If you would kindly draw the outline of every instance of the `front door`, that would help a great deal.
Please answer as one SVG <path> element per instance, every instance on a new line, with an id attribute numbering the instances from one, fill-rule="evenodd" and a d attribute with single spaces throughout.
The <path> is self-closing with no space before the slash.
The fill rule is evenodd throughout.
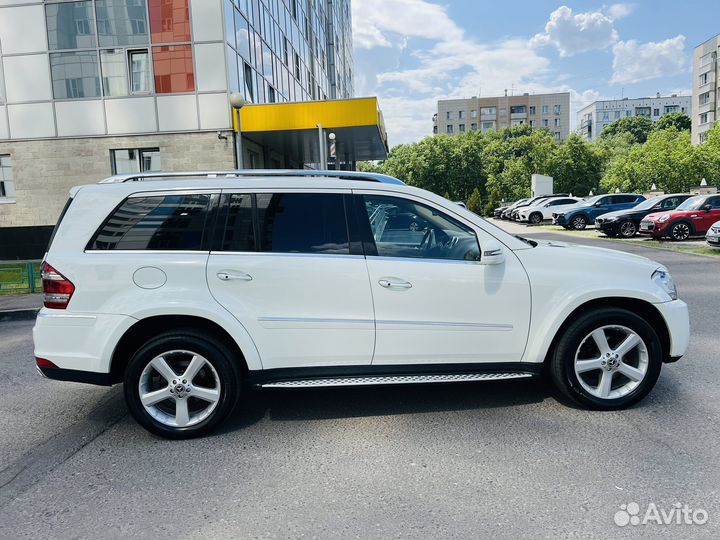
<path id="1" fill-rule="evenodd" d="M 692 214 L 691 217 L 696 233 L 703 234 L 707 232 L 712 225 L 720 219 L 720 196 L 716 196 L 707 198 L 703 203 L 702 207 Z M 704 209 L 707 205 L 711 206 L 709 210 Z"/>
<path id="2" fill-rule="evenodd" d="M 479 242 L 491 239 L 490 235 L 444 212 L 430 203 L 407 195 L 399 197 L 364 191 L 356 194 L 357 212 L 369 239 L 365 249 L 376 315 L 376 342 L 373 364 L 520 362 L 526 344 L 530 319 L 530 289 L 527 274 L 511 250 L 506 249 L 506 262 L 496 266 L 480 265 Z"/>
<path id="3" fill-rule="evenodd" d="M 224 193 L 221 206 L 219 236 L 207 264 L 207 280 L 212 294 L 219 304 L 229 310 L 251 335 L 259 352 L 264 368 L 297 367 L 332 365 L 369 365 L 372 358 L 374 342 L 374 314 L 365 260 L 361 254 L 351 254 L 346 217 L 346 198 L 350 202 L 349 192 L 325 190 L 321 193 L 291 192 Z"/>

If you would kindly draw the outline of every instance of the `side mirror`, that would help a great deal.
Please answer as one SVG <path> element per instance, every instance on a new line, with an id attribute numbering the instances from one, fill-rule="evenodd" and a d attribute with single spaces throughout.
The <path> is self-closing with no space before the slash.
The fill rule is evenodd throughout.
<path id="1" fill-rule="evenodd" d="M 488 240 L 482 244 L 481 250 L 482 253 L 480 261 L 481 265 L 498 265 L 504 263 L 505 259 L 502 245 L 497 240 Z"/>
<path id="2" fill-rule="evenodd" d="M 707 204 L 702 207 L 705 212 L 710 212 L 712 210 L 712 206 L 711 204 Z"/>

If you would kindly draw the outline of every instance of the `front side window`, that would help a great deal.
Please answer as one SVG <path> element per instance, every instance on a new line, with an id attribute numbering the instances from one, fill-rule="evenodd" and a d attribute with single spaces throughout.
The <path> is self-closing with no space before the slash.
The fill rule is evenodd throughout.
<path id="1" fill-rule="evenodd" d="M 202 250 L 203 236 L 210 196 L 206 194 L 192 194 L 187 195 L 129 197 L 109 218 L 90 242 L 88 249 L 97 250 Z"/>
<path id="2" fill-rule="evenodd" d="M 265 252 L 288 253 L 349 254 L 349 238 L 343 196 L 339 194 L 313 193 L 285 193 L 267 194 L 263 193 L 256 196 L 259 250 Z"/>
<path id="3" fill-rule="evenodd" d="M 474 231 L 456 220 L 435 209 L 411 200 L 396 197 L 364 195 L 363 200 L 378 256 L 412 258 L 476 261 L 480 259 L 479 245 Z"/>

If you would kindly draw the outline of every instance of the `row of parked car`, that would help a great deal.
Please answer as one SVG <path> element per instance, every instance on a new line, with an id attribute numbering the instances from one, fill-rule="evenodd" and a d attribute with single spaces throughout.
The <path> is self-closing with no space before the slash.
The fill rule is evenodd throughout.
<path id="1" fill-rule="evenodd" d="M 608 236 L 630 238 L 638 234 L 650 236 L 659 239 L 667 238 L 677 241 L 682 241 L 694 236 L 705 235 L 708 245 L 720 248 L 720 194 L 701 195 L 669 194 L 647 199 L 642 194 L 614 193 L 584 199 L 564 194 L 545 195 L 520 200 L 510 205 L 496 209 L 493 216 L 497 219 L 505 219 L 534 225 L 549 221 L 570 230 L 583 230 L 589 225 L 595 225 L 596 229 Z"/>

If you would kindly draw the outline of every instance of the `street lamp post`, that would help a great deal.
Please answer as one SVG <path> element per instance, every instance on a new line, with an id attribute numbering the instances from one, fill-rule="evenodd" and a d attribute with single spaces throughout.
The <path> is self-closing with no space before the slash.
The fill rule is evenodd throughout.
<path id="1" fill-rule="evenodd" d="M 241 95 L 241 94 L 235 92 L 230 94 L 229 98 L 231 107 L 236 111 L 237 119 L 237 131 L 235 135 L 235 147 L 237 167 L 239 169 L 243 169 L 242 135 L 241 133 L 240 114 L 240 109 L 249 102 Z"/>

